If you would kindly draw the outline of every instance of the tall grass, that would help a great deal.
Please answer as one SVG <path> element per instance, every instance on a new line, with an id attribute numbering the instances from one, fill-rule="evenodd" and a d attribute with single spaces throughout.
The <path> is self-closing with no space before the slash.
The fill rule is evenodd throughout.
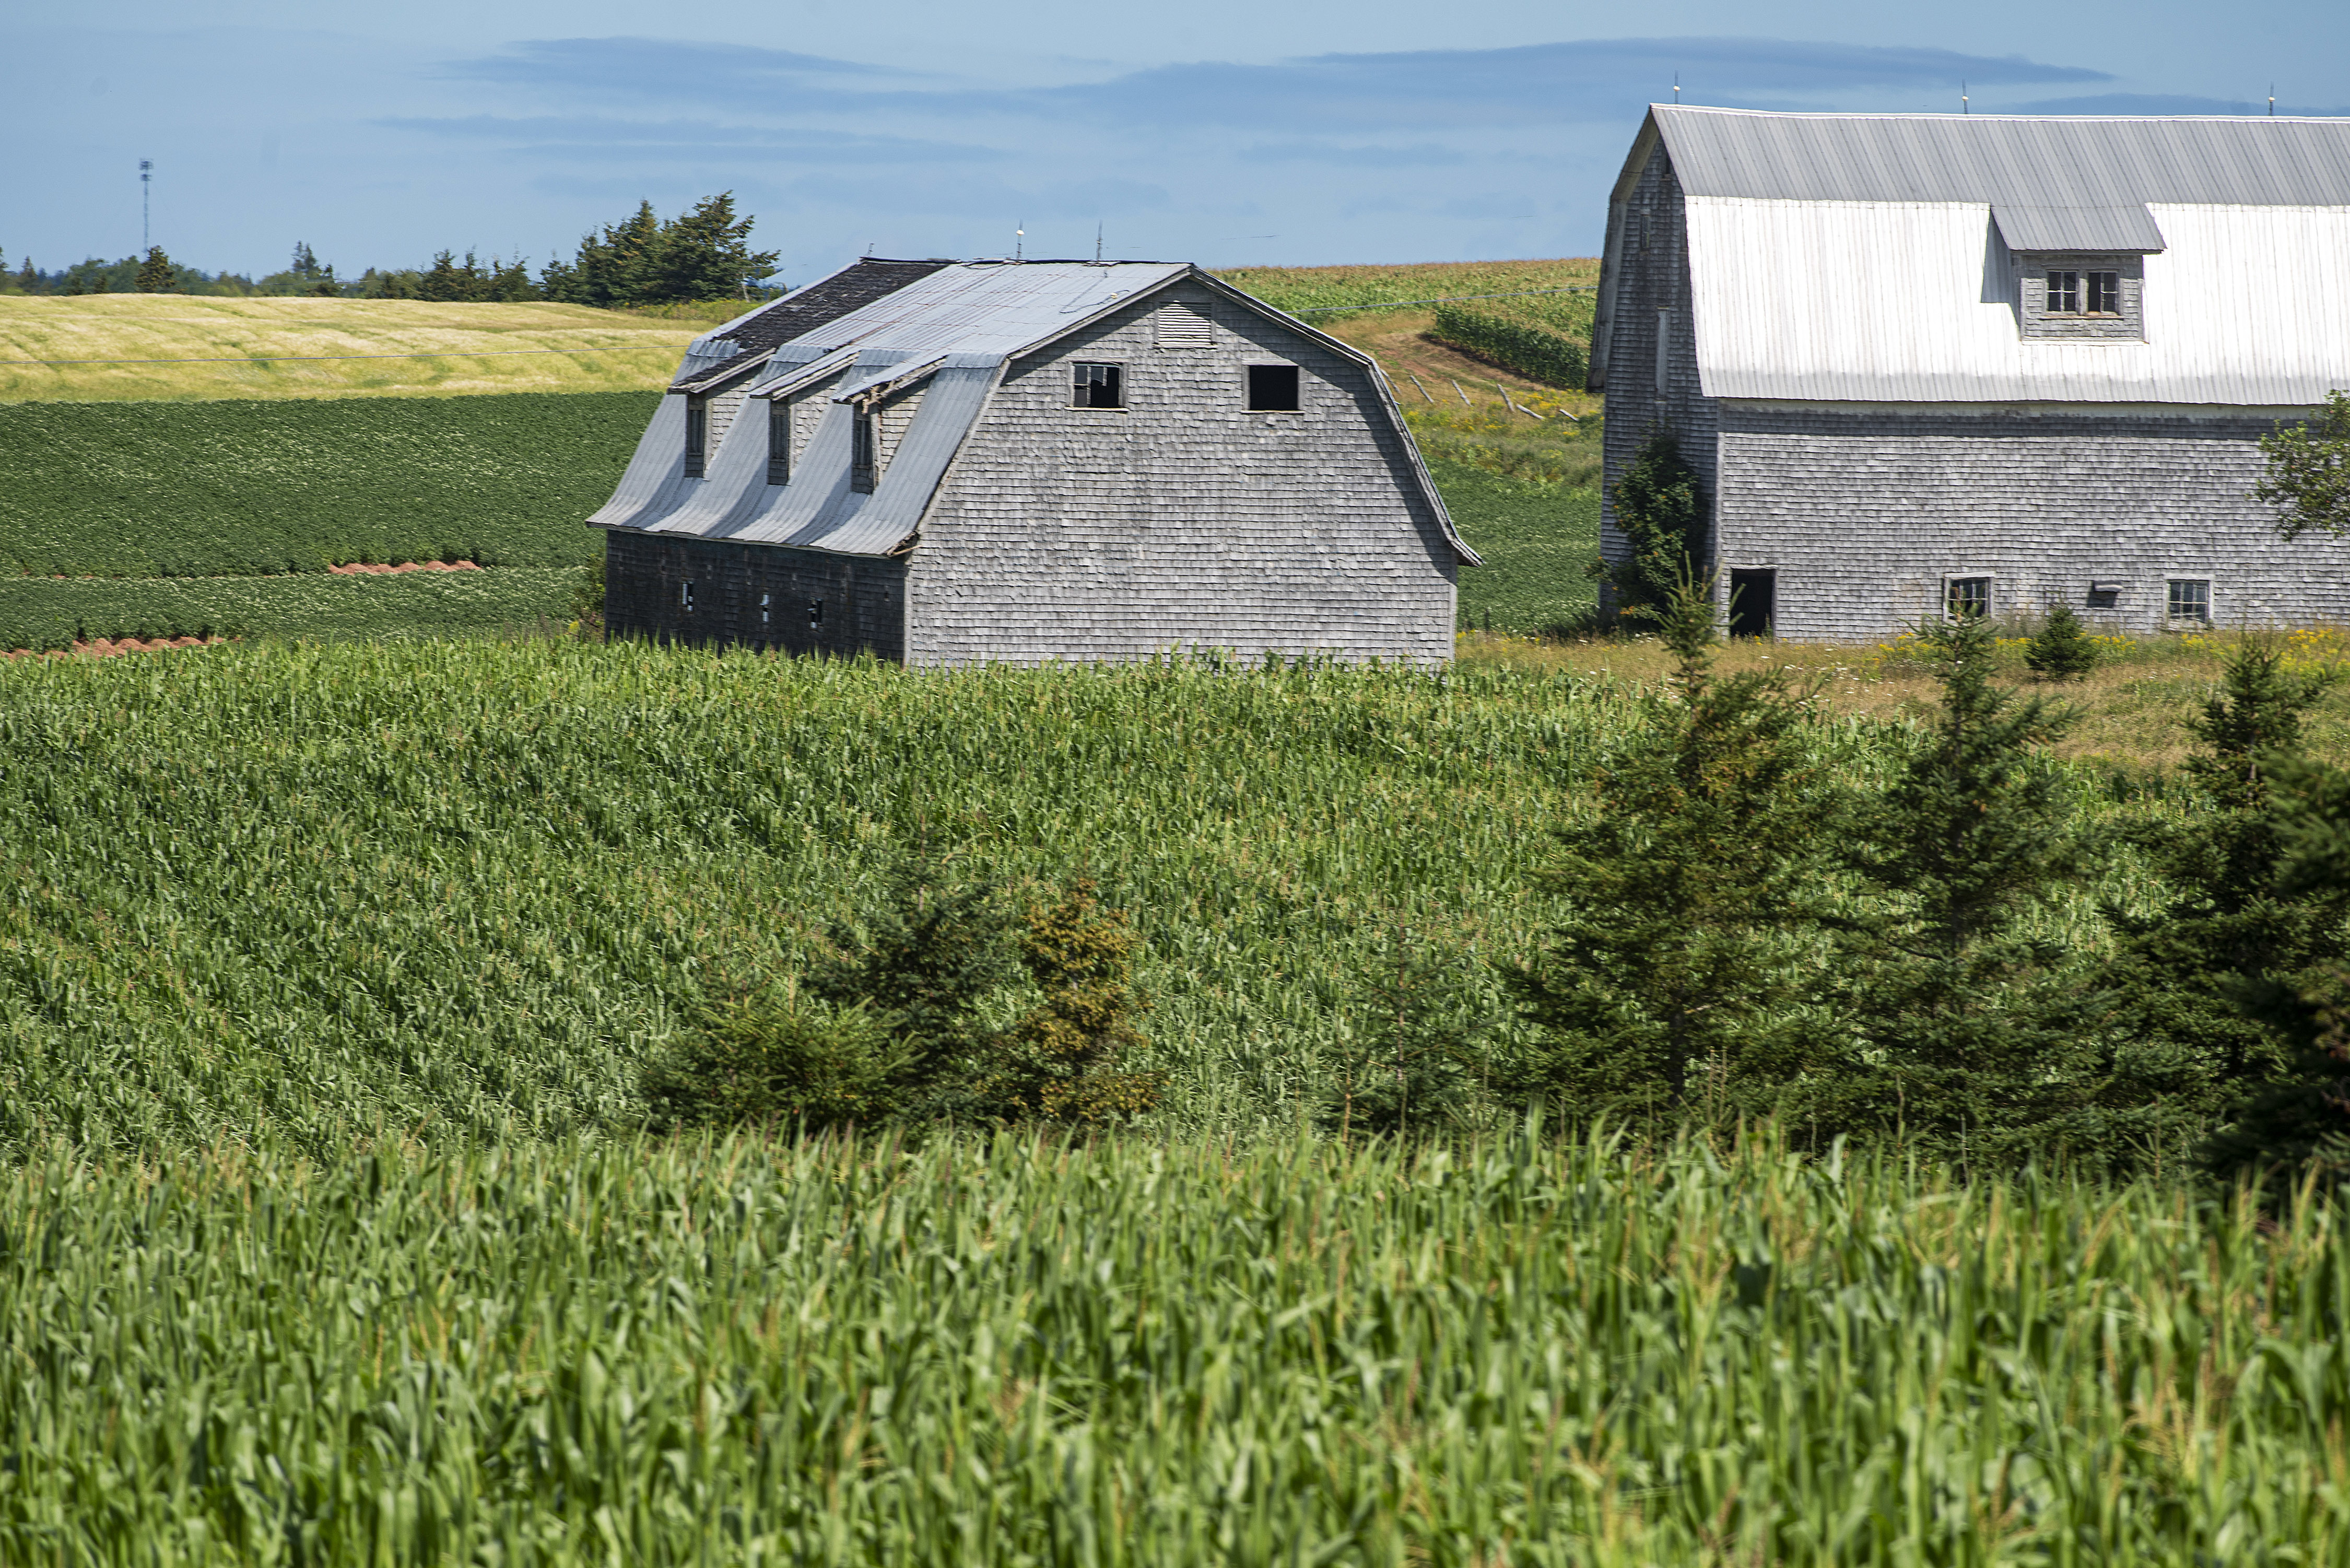
<path id="1" fill-rule="evenodd" d="M 1641 1157 L 1532 1137 L 1415 1156 L 1298 1142 L 941 1143 L 916 1154 L 868 1143 L 574 1144 L 417 1153 L 387 1140 L 325 1164 L 239 1150 L 152 1168 L 44 1155 L 0 1179 L 0 1560 L 28 1563 L 309 1564 L 833 1563 L 1003 1564 L 1501 1563 L 2313 1563 L 2350 1551 L 2343 1324 L 2350 1257 L 2333 1210 L 2298 1206 L 2272 1234 L 2250 1208 L 2202 1208 L 2174 1189 L 2095 1189 L 2045 1178 L 1961 1187 L 1890 1158 L 1798 1162 L 1761 1145 Z"/>

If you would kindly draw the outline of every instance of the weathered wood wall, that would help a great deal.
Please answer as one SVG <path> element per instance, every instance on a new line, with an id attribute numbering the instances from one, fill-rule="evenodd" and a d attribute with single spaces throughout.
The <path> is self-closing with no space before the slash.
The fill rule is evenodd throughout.
<path id="1" fill-rule="evenodd" d="M 1451 659 L 1455 618 L 1456 559 L 1367 370 L 1305 336 L 1191 286 L 1150 296 L 1081 334 L 1014 362 L 941 485 L 910 562 L 910 659 L 923 664 L 1129 659 L 1184 648 L 1437 663 Z M 1289 362 L 1303 369 L 1300 412 L 1248 412 L 1246 366 Z M 1123 366 L 1126 409 L 1071 408 L 1071 366 L 1083 359 Z M 1212 320 L 1212 348 L 1156 348 L 1149 312 L 1171 298 Z"/>
<path id="2" fill-rule="evenodd" d="M 683 536 L 608 532 L 606 623 L 611 635 L 849 657 L 864 651 L 884 659 L 901 660 L 905 655 L 906 568 L 900 558 L 851 556 Z M 691 584 L 691 608 L 685 604 L 687 584 Z"/>

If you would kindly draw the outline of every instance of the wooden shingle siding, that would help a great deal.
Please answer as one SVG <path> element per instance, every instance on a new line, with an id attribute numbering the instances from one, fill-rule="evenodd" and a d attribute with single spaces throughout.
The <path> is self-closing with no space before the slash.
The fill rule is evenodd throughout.
<path id="1" fill-rule="evenodd" d="M 1924 406 L 1872 410 L 1727 402 L 1721 408 L 1720 545 L 1725 568 L 1775 568 L 1776 630 L 1784 637 L 1830 639 L 1891 636 L 1938 607 L 1943 576 L 1983 574 L 1994 578 L 1993 613 L 2041 614 L 2060 599 L 2100 628 L 2139 634 L 2165 629 L 2165 582 L 2173 576 L 2210 580 L 2214 622 L 2256 626 L 2350 619 L 2350 578 L 2332 541 L 2282 542 L 2250 492 L 2262 467 L 2257 441 L 2271 421 L 2245 412 L 2100 413 L 2060 408 L 1970 412 Z M 2086 596 L 2093 581 L 2121 586 L 2113 608 L 2092 607 Z"/>
<path id="2" fill-rule="evenodd" d="M 1640 446 L 1660 427 L 1673 436 L 1682 459 L 1697 471 L 1709 522 L 1716 483 L 1716 402 L 1703 395 L 1697 359 L 1684 198 L 1666 154 L 1658 149 L 1628 201 L 1620 282 L 1612 327 L 1603 448 L 1604 478 L 1601 554 L 1609 563 L 1624 560 L 1627 547 L 1613 516 L 1615 485 Z M 1700 542 L 1700 559 L 1711 554 L 1711 539 Z M 1612 596 L 1602 587 L 1602 607 L 1612 607 Z"/>
<path id="3" fill-rule="evenodd" d="M 615 636 L 841 657 L 868 653 L 889 661 L 903 659 L 907 572 L 902 559 L 838 556 L 773 546 L 616 531 L 607 534 L 607 628 Z M 684 607 L 682 587 L 692 584 L 692 608 Z M 821 601 L 822 619 L 811 626 L 811 607 Z"/>
<path id="4" fill-rule="evenodd" d="M 1213 348 L 1159 348 L 1160 295 L 1013 362 L 939 491 L 910 562 L 909 659 L 920 664 L 1130 659 L 1190 648 L 1439 663 L 1451 658 L 1455 612 L 1455 556 L 1411 473 L 1410 459 L 1364 368 L 1267 317 L 1219 309 Z M 1293 362 L 1304 369 L 1303 410 L 1253 414 L 1244 409 L 1247 364 Z M 1122 363 L 1127 407 L 1116 410 L 1071 408 L 1072 364 L 1077 360 Z M 1204 316 L 1218 306 L 1195 285 L 1172 298 Z"/>

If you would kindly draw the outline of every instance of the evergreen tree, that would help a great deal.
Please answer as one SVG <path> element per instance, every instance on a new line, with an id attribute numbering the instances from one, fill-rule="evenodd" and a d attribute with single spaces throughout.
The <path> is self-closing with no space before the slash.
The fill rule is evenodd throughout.
<path id="1" fill-rule="evenodd" d="M 2186 823 L 2149 825 L 2135 835 L 2170 891 L 2163 906 L 2149 915 L 2111 907 L 2106 913 L 2123 940 L 2099 987 L 2117 1027 L 2147 1068 L 2169 1075 L 2167 1100 L 2183 1116 L 2210 1117 L 2288 1067 L 2284 1040 L 2241 1006 L 2244 983 L 2299 973 L 2345 956 L 2343 891 L 2314 887 L 2290 897 L 2280 891 L 2285 851 L 2272 790 L 2272 773 L 2300 757 L 2303 717 L 2330 682 L 2324 675 L 2293 672 L 2273 647 L 2246 639 L 2230 654 L 2220 690 L 2188 726 L 2206 748 L 2184 764 L 2198 806 Z"/>
<path id="2" fill-rule="evenodd" d="M 1326 1130 L 1337 1136 L 1411 1135 L 1455 1123 L 1470 1107 L 1481 1064 L 1481 1045 L 1487 1030 L 1486 1012 L 1466 988 L 1458 950 L 1419 942 L 1399 927 L 1357 985 L 1354 1027 L 1333 1064 L 1336 1070 L 1325 1092 L 1319 1120 Z"/>
<path id="3" fill-rule="evenodd" d="M 455 262 L 452 252 L 443 250 L 435 254 L 432 266 L 422 275 L 419 284 L 419 297 L 432 302 L 470 302 L 479 300 L 483 296 L 484 276 L 474 254 L 470 249 L 461 265 Z"/>
<path id="4" fill-rule="evenodd" d="M 1847 858 L 1864 898 L 1836 920 L 1840 1003 L 1854 1036 L 1846 1072 L 1814 1084 L 1809 1114 L 1823 1127 L 1854 1131 L 1898 1127 L 1950 1151 L 2010 1153 L 2035 1130 L 2046 1135 L 2070 1120 L 2097 1122 L 2083 1068 L 2088 1012 L 2076 999 L 2058 945 L 2022 934 L 2022 918 L 2078 877 L 2081 856 L 2064 782 L 2036 751 L 2064 734 L 2067 714 L 1991 684 L 1996 631 L 1984 618 L 1969 615 L 1920 628 L 1943 693 L 1941 715 L 1882 797 L 1859 809 Z M 2073 1127 L 2076 1137 L 2102 1143 L 2106 1131 Z"/>
<path id="5" fill-rule="evenodd" d="M 1694 573 L 1702 512 L 1696 472 L 1683 460 L 1670 433 L 1660 427 L 1649 434 L 1619 480 L 1613 499 L 1616 524 L 1627 541 L 1627 558 L 1605 567 L 1605 574 L 1617 598 L 1619 613 L 1662 620 L 1679 584 Z"/>
<path id="6" fill-rule="evenodd" d="M 746 296 L 749 280 L 772 271 L 779 253 L 750 251 L 746 238 L 754 220 L 734 218 L 731 191 L 704 199 L 662 228 L 640 296 L 640 302 L 683 302 Z"/>
<path id="7" fill-rule="evenodd" d="M 648 302 L 641 296 L 660 239 L 661 226 L 650 201 L 642 201 L 637 213 L 622 223 L 584 234 L 575 262 L 565 267 L 550 262 L 541 283 L 548 298 L 602 307 Z"/>
<path id="8" fill-rule="evenodd" d="M 17 279 L 18 286 L 23 292 L 28 295 L 39 294 L 45 291 L 43 278 L 29 255 L 22 265 Z"/>
<path id="9" fill-rule="evenodd" d="M 747 280 L 773 269 L 778 253 L 750 251 L 746 238 L 754 220 L 734 218 L 731 192 L 703 199 L 674 221 L 663 224 L 648 200 L 625 222 L 585 234 L 573 261 L 551 260 L 542 271 L 538 287 L 546 298 L 601 306 L 655 304 L 731 297 L 743 293 Z"/>
<path id="10" fill-rule="evenodd" d="M 2320 911 L 2326 940 L 2323 950 L 2266 953 L 2239 983 L 2238 996 L 2246 1012 L 2274 1030 L 2283 1044 L 2287 1065 L 2242 1106 L 2233 1125 L 2212 1141 L 2206 1162 L 2222 1179 L 2257 1172 L 2292 1179 L 2314 1169 L 2324 1184 L 2338 1188 L 2350 1179 L 2350 963 L 2344 957 L 2345 910 L 2350 908 L 2350 773 L 2305 758 L 2272 753 L 2268 760 L 2269 807 L 2278 854 L 2275 895 Z"/>
<path id="11" fill-rule="evenodd" d="M 2027 668 L 2044 677 L 2058 681 L 2078 678 L 2092 671 L 2098 661 L 2098 649 L 2069 603 L 2060 601 L 2052 607 L 2040 630 L 2029 640 L 2024 657 Z"/>
<path id="12" fill-rule="evenodd" d="M 315 279 L 319 275 L 321 269 L 314 253 L 306 242 L 297 241 L 288 270 L 296 275 L 304 279 Z"/>
<path id="13" fill-rule="evenodd" d="M 969 1080 L 993 1041 L 977 1011 L 983 998 L 1016 979 L 1021 970 L 1012 938 L 1012 920 L 992 892 L 953 881 L 949 867 L 924 846 L 892 866 L 880 892 L 850 919 L 834 924 L 828 934 L 829 952 L 810 969 L 805 986 L 812 997 L 838 1007 L 868 1006 L 908 1047 L 900 1074 L 902 1096 L 920 1116 L 969 1112 Z"/>
<path id="14" fill-rule="evenodd" d="M 161 247 L 151 245 L 137 271 L 134 286 L 138 293 L 167 293 L 172 291 L 176 281 L 176 269 Z"/>
<path id="15" fill-rule="evenodd" d="M 1670 694 L 1656 699 L 1644 730 L 1598 767 L 1588 816 L 1560 832 L 1560 857 L 1544 878 L 1563 898 L 1566 911 L 1541 953 L 1510 978 L 1542 1036 L 1541 1044 L 1503 1067 L 1496 1087 L 1518 1101 L 1544 1100 L 1569 1115 L 1706 1114 L 1718 1118 L 1769 1107 L 1780 1087 L 1802 1072 L 1817 1022 L 1805 1016 L 1816 952 L 1812 930 L 1824 868 L 1823 783 L 1804 722 L 1807 694 L 1790 691 L 1778 671 L 1752 671 L 1717 680 L 1709 670 L 1714 632 L 1713 585 L 1684 576 L 1663 607 L 1662 634 L 1679 659 Z"/>

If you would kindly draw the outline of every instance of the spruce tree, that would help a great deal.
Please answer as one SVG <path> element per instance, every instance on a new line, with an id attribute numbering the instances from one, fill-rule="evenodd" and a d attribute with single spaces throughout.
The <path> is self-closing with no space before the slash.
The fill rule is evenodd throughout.
<path id="1" fill-rule="evenodd" d="M 2273 892 L 2281 899 L 2308 907 L 2320 917 L 2324 945 L 2266 953 L 2240 978 L 2235 995 L 2247 1012 L 2277 1033 L 2286 1063 L 2239 1108 L 2232 1125 L 2213 1139 L 2205 1156 L 2210 1169 L 2223 1179 L 2255 1173 L 2288 1180 L 2314 1172 L 2325 1186 L 2339 1188 L 2350 1179 L 2350 959 L 2345 956 L 2343 932 L 2350 909 L 2350 773 L 2308 758 L 2270 753 L 2268 815 L 2276 835 L 2277 864 Z"/>
<path id="2" fill-rule="evenodd" d="M 2040 630 L 2028 642 L 2024 656 L 2025 666 L 2037 674 L 2058 682 L 2085 676 L 2095 669 L 2098 661 L 2098 649 L 2069 603 L 2058 601 L 2051 608 Z"/>
<path id="3" fill-rule="evenodd" d="M 1981 616 L 1929 623 L 1919 630 L 1942 690 L 1942 711 L 1881 798 L 1860 806 L 1847 861 L 1864 898 L 1837 920 L 1839 1001 L 1850 1031 L 1851 1054 L 1844 1074 L 1814 1083 L 1807 1116 L 1844 1131 L 1905 1129 L 1912 1136 L 1951 1151 L 2006 1153 L 2080 1109 L 2083 1010 L 2074 998 L 2062 950 L 2022 933 L 2023 918 L 2077 877 L 2081 859 L 2066 786 L 2037 750 L 2063 734 L 2068 717 L 2037 697 L 2023 701 L 1991 682 L 1996 632 Z"/>
<path id="4" fill-rule="evenodd" d="M 746 238 L 754 220 L 734 218 L 731 191 L 704 199 L 662 228 L 639 293 L 641 302 L 679 302 L 730 298 L 744 294 L 748 280 L 772 271 L 779 253 L 750 251 Z"/>
<path id="5" fill-rule="evenodd" d="M 136 273 L 135 290 L 141 293 L 169 293 L 174 290 L 177 279 L 177 269 L 161 246 L 151 246 Z"/>
<path id="6" fill-rule="evenodd" d="M 1679 659 L 1669 694 L 1654 699 L 1644 729 L 1600 764 L 1586 815 L 1561 832 L 1558 858 L 1544 878 L 1565 906 L 1543 950 L 1509 977 L 1542 1040 L 1500 1071 L 1495 1086 L 1520 1102 L 1544 1101 L 1563 1116 L 1727 1117 L 1769 1107 L 1780 1087 L 1804 1071 L 1815 1022 L 1805 1015 L 1816 956 L 1812 931 L 1831 829 L 1822 817 L 1825 790 L 1805 722 L 1807 694 L 1790 691 L 1780 672 L 1754 670 L 1718 680 L 1710 670 L 1714 630 L 1713 584 L 1683 576 L 1663 607 L 1662 634 Z"/>
<path id="7" fill-rule="evenodd" d="M 1627 545 L 1627 559 L 1606 566 L 1605 575 L 1617 599 L 1619 614 L 1660 621 L 1666 618 L 1679 586 L 1694 572 L 1702 512 L 1696 472 L 1683 460 L 1670 433 L 1660 427 L 1649 434 L 1619 480 L 1612 499 L 1617 524 Z"/>

